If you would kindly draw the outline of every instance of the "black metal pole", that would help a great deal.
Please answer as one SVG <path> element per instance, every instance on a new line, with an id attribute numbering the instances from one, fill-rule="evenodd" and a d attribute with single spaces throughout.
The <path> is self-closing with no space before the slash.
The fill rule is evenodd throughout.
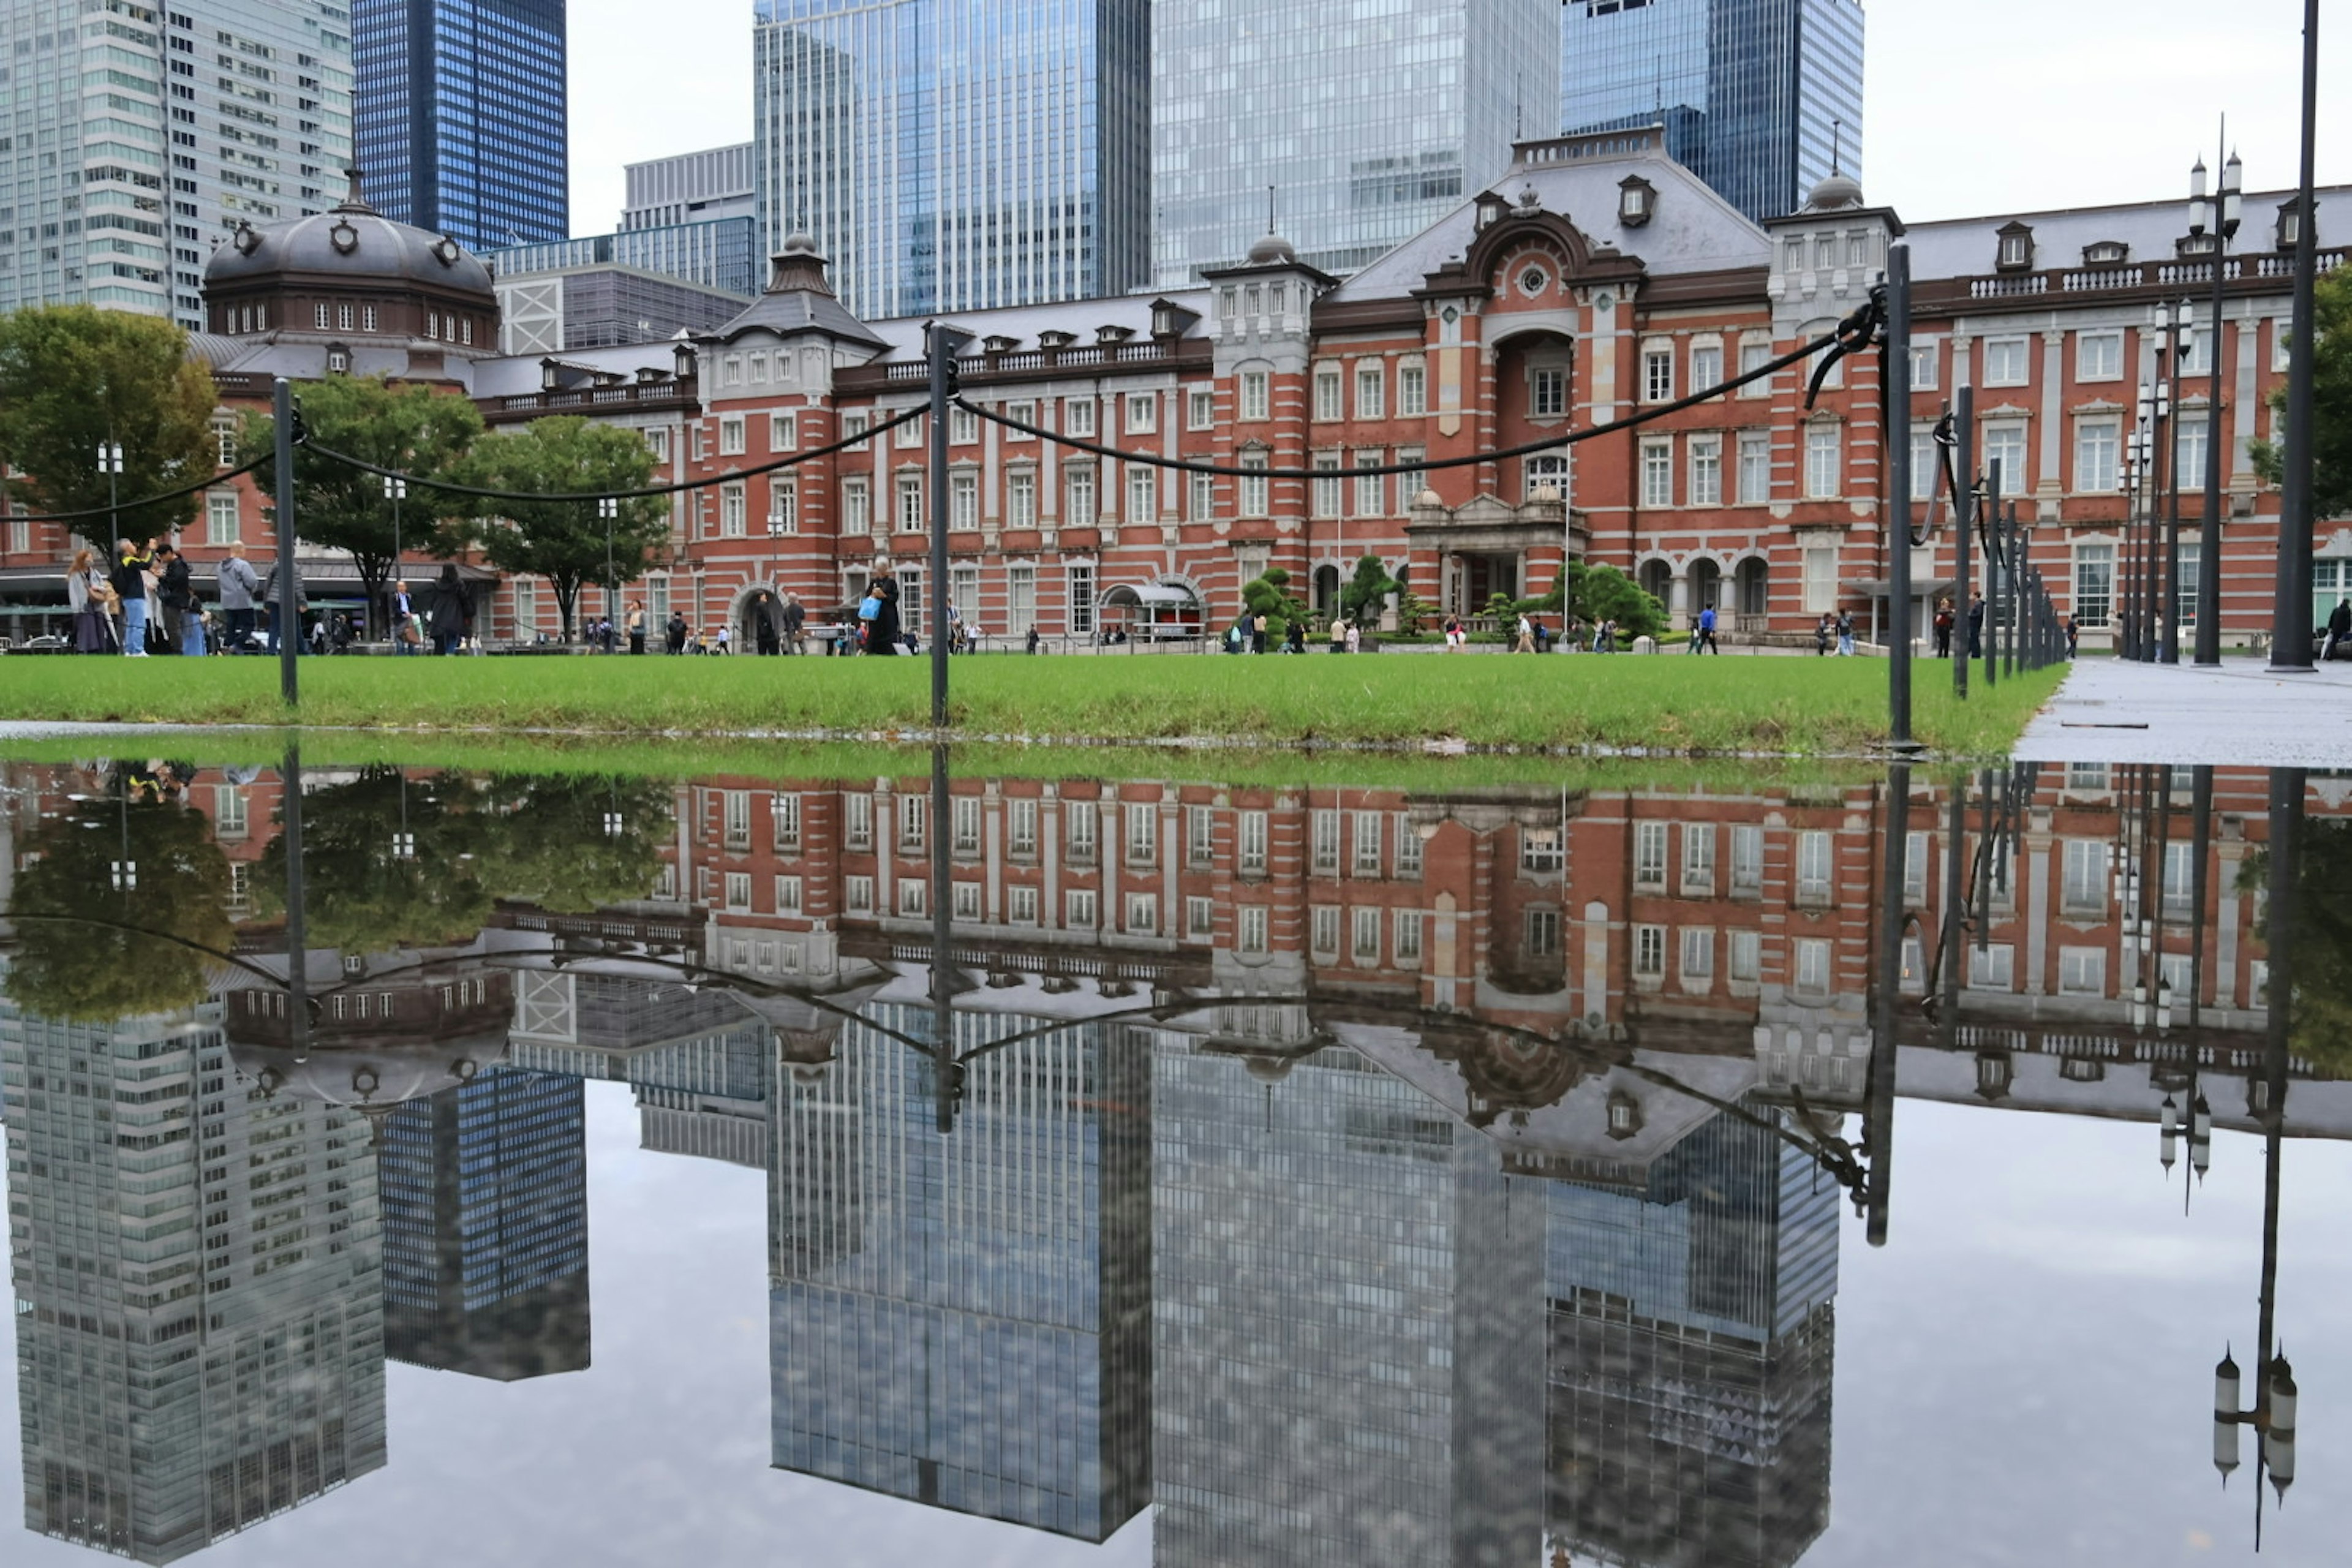
<path id="1" fill-rule="evenodd" d="M 1966 801 L 1968 775 L 1964 773 L 1953 775 L 1945 857 L 1945 884 L 1942 895 L 1942 955 L 1937 970 L 1942 1044 L 1948 1050 L 1957 1044 L 1961 953 L 1964 944 Z"/>
<path id="2" fill-rule="evenodd" d="M 1969 693 L 1969 668 L 1968 625 L 1973 581 L 1974 515 L 1978 491 L 1974 463 L 1975 440 L 1972 385 L 1958 389 L 1957 413 L 1956 473 L 1952 500 L 1956 527 L 1956 629 L 1960 645 L 1953 666 L 1954 693 L 1964 701 Z"/>
<path id="3" fill-rule="evenodd" d="M 2022 606 L 2023 545 L 2017 501 L 2008 501 L 2004 528 L 2004 554 L 2009 565 L 2003 586 L 2004 673 L 2013 677 L 2017 672 L 2018 624 Z"/>
<path id="4" fill-rule="evenodd" d="M 2210 891 L 2214 770 L 2210 764 L 2200 764 L 2193 769 L 2191 839 L 2193 857 L 2191 886 L 2192 916 L 2191 921 L 2192 946 L 2188 1017 L 2193 1029 L 2199 1024 L 2204 986 L 2206 910 Z"/>
<path id="5" fill-rule="evenodd" d="M 1907 243 L 1896 240 L 1888 250 L 1888 327 L 1884 354 L 1888 413 L 1885 426 L 1889 471 L 1889 504 L 1886 510 L 1889 571 L 1890 708 L 1890 746 L 1900 752 L 1918 749 L 1912 737 L 1913 680 L 1913 624 L 1911 554 L 1913 521 L 1910 363 L 1911 317 L 1910 257 Z"/>
<path id="6" fill-rule="evenodd" d="M 934 1044 L 935 1126 L 941 1134 L 952 1132 L 956 1115 L 958 1080 L 963 1069 L 956 1058 L 953 1023 L 953 959 L 951 921 L 950 797 L 948 746 L 936 742 L 932 748 L 930 868 L 933 950 L 931 959 Z M 944 450 L 943 426 L 934 426 L 935 450 Z"/>
<path id="7" fill-rule="evenodd" d="M 1908 841 L 1911 769 L 1907 763 L 1896 763 L 1890 770 L 1881 872 L 1879 945 L 1864 1135 L 1868 1164 L 1868 1199 L 1864 1209 L 1868 1245 L 1883 1247 L 1887 1239 L 1902 974 L 1902 934 L 1906 927 L 1903 894 Z"/>
<path id="8" fill-rule="evenodd" d="M 2228 209 L 2236 199 L 2226 162 L 2216 162 L 2220 187 L 2213 197 L 2214 247 L 2212 271 L 2209 415 L 2206 470 L 2203 479 L 2203 512 L 2200 534 L 2193 661 L 2200 666 L 2217 666 L 2220 661 L 2219 605 L 2221 543 L 2221 518 L 2222 462 L 2221 416 L 2225 382 L 2223 347 L 2227 248 L 2237 226 Z M 2227 138 L 2224 131 L 2220 159 L 2228 158 Z"/>
<path id="9" fill-rule="evenodd" d="M 2313 667 L 2311 642 L 2312 533 L 2315 522 L 2314 452 L 2315 379 L 2315 110 L 2318 89 L 2319 0 L 2305 0 L 2299 189 L 2292 325 L 2292 356 L 2284 442 L 2284 470 L 2270 668 L 2308 672 Z"/>
<path id="10" fill-rule="evenodd" d="M 2163 542 L 2160 616 L 2162 627 L 2157 652 L 2158 663 L 2176 666 L 2179 661 L 2179 578 L 2181 519 L 2180 419 L 2177 407 L 2172 424 L 2168 463 L 2168 475 L 2167 519 Z M 2175 318 L 2175 395 L 2186 395 L 2185 377 L 2189 344 L 2193 339 L 2189 301 L 2183 300 Z M 2208 399 L 2206 439 L 2210 449 L 2215 437 L 2215 399 Z"/>
<path id="11" fill-rule="evenodd" d="M 307 982 L 307 931 L 302 811 L 303 793 L 299 742 L 289 742 L 284 753 L 281 773 L 282 798 L 282 841 L 286 868 L 289 1045 L 297 1061 L 307 1059 L 310 1044 L 309 994 Z M 288 640 L 281 635 L 281 648 Z"/>
<path id="12" fill-rule="evenodd" d="M 1984 660 L 1985 684 L 1989 691 L 1997 688 L 1999 674 L 1999 647 L 2001 574 L 2008 568 L 2002 547 L 2002 513 L 2001 492 L 2006 477 L 1998 462 L 1989 468 L 1981 488 L 1987 507 L 1983 518 L 1983 552 L 1987 561 L 1987 592 L 1983 595 L 1984 609 L 1979 640 Z"/>
<path id="13" fill-rule="evenodd" d="M 295 407 L 291 383 L 281 376 L 274 381 L 273 396 L 276 482 L 275 531 L 278 560 L 276 570 L 278 592 L 275 627 L 279 652 L 282 701 L 289 709 L 299 708 L 299 584 L 296 553 Z"/>
<path id="14" fill-rule="evenodd" d="M 951 521 L 949 497 L 948 423 L 950 402 L 957 389 L 955 357 L 971 335 L 934 321 L 926 327 L 929 378 L 929 463 L 932 525 L 929 553 L 932 601 L 930 641 L 933 727 L 943 730 L 948 723 L 950 664 L 949 533 Z"/>

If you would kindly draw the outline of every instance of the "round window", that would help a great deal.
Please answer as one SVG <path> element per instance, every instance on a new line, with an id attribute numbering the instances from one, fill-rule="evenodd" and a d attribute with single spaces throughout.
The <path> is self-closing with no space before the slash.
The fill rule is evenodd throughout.
<path id="1" fill-rule="evenodd" d="M 1541 268 L 1530 267 L 1521 275 L 1520 285 L 1524 293 L 1533 296 L 1540 293 L 1549 280 L 1547 275 Z"/>

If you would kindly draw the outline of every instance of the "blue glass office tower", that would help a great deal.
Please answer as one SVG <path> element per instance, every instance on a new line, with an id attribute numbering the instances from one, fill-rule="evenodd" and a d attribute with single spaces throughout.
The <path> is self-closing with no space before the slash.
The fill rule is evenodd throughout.
<path id="1" fill-rule="evenodd" d="M 473 250 L 569 237 L 565 5 L 562 0 L 354 0 L 352 9 L 356 152 L 372 204 L 388 217 L 446 234 Z"/>
<path id="2" fill-rule="evenodd" d="M 807 232 L 832 264 L 832 278 L 845 306 L 869 320 L 1122 294 L 1140 285 L 1148 273 L 1150 212 L 1150 0 L 759 0 L 755 33 L 755 105 L 760 233 L 772 254 L 794 232 Z"/>
<path id="3" fill-rule="evenodd" d="M 384 1351 L 394 1360 L 505 1382 L 586 1368 L 590 1360 L 583 1089 L 577 1078 L 495 1068 L 428 1098 L 409 1101 L 385 1118 L 376 1154 L 383 1238 Z"/>
<path id="4" fill-rule="evenodd" d="M 1664 122 L 1670 153 L 1742 212 L 1759 220 L 1796 211 L 1810 188 L 1835 168 L 1860 179 L 1864 17 L 1859 0 L 1569 0 L 1562 12 L 1561 127 L 1571 132 Z"/>

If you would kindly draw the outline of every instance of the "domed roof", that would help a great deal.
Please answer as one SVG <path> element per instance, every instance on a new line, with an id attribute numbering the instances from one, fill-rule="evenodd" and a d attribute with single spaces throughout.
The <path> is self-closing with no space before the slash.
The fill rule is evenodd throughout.
<path id="1" fill-rule="evenodd" d="M 301 1056 L 286 1047 L 236 1037 L 229 1039 L 230 1057 L 238 1072 L 273 1095 L 279 1092 L 331 1108 L 379 1112 L 469 1080 L 481 1069 L 502 1061 L 509 1050 L 509 1035 L 503 1028 L 450 1039 L 413 1042 L 381 1041 L 358 1048 L 323 1044 Z"/>
<path id="2" fill-rule="evenodd" d="M 1297 255 L 1293 247 L 1276 233 L 1269 232 L 1253 244 L 1247 254 L 1247 262 L 1252 265 L 1266 265 L 1296 262 Z"/>
<path id="3" fill-rule="evenodd" d="M 1830 211 L 1862 206 L 1864 199 L 1863 190 L 1858 181 L 1842 173 L 1832 173 L 1816 184 L 1807 199 L 1806 211 Z"/>
<path id="4" fill-rule="evenodd" d="M 259 228 L 242 224 L 229 240 L 215 248 L 205 272 L 205 289 L 289 273 L 344 275 L 356 283 L 401 282 L 496 299 L 490 268 L 453 239 L 382 216 L 362 196 L 358 171 L 349 171 L 352 187 L 343 202 L 327 212 Z"/>

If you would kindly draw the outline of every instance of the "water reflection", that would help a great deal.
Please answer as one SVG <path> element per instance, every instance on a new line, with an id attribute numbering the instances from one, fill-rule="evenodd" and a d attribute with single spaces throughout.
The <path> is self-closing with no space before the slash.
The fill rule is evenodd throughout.
<path id="1" fill-rule="evenodd" d="M 2137 1122 L 2187 1198 L 2212 1165 L 2215 1125 L 2264 1139 L 2267 1216 L 2257 1321 L 2212 1325 L 2245 1354 L 2217 1395 L 2215 1464 L 2253 1467 L 2273 1503 L 2294 1477 L 2294 1373 L 2277 1355 L 2282 1142 L 2352 1136 L 2344 1039 L 2352 789 L 2245 770 L 2073 768 L 1722 788 L 1354 790 L 952 777 L 662 782 L 301 767 L 143 763 L 6 769 L 9 994 L 0 1008 L 28 1529 L 156 1563 L 180 1558 L 384 1465 L 384 1359 L 504 1382 L 591 1365 L 583 1079 L 630 1085 L 646 1150 L 763 1170 L 768 1181 L 770 1454 L 775 1467 L 919 1504 L 1098 1543 L 1149 1510 L 1157 1563 L 1796 1564 L 1828 1533 L 1841 1206 L 1898 1246 L 1902 1105 L 1936 1100 Z"/>

